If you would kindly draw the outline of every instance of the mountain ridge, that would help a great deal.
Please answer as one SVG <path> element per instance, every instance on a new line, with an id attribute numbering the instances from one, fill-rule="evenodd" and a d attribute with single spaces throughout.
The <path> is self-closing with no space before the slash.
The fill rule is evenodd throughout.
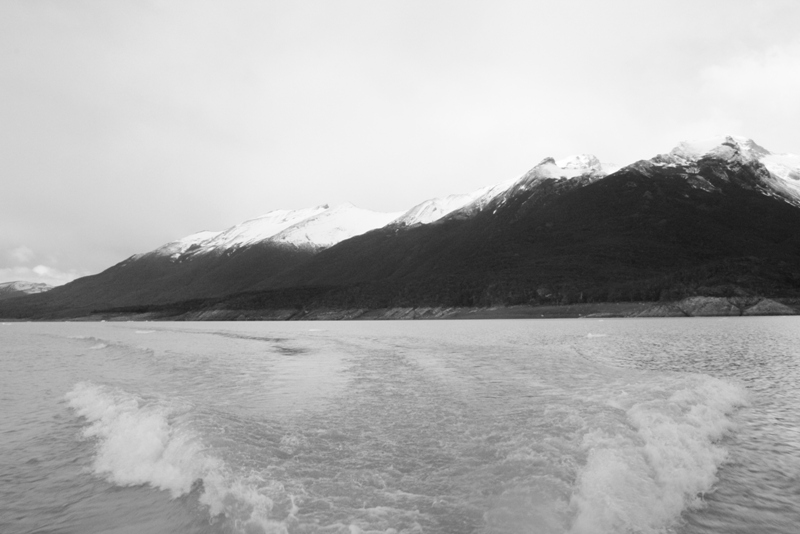
<path id="1" fill-rule="evenodd" d="M 0 300 L 10 298 L 46 292 L 53 288 L 53 286 L 44 283 L 36 282 L 18 281 L 0 283 Z"/>
<path id="2" fill-rule="evenodd" d="M 100 273 L 56 289 L 47 297 L 29 297 L 16 310 L 27 307 L 30 317 L 50 313 L 82 314 L 98 309 L 157 306 L 194 299 L 207 305 L 279 306 L 288 301 L 294 306 L 484 306 L 608 301 L 681 299 L 704 293 L 723 297 L 738 294 L 793 295 L 800 290 L 800 240 L 793 229 L 800 228 L 800 157 L 773 154 L 750 139 L 727 136 L 708 141 L 679 143 L 672 151 L 621 167 L 601 163 L 594 156 L 580 155 L 562 159 L 546 158 L 521 177 L 463 195 L 427 200 L 400 214 L 380 214 L 348 205 L 274 211 L 221 232 L 194 234 L 126 260 Z M 264 226 L 275 232 L 265 237 Z"/>

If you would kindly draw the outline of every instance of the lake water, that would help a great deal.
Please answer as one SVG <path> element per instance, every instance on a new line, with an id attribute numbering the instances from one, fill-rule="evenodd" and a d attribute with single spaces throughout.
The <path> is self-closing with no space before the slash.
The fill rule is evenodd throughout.
<path id="1" fill-rule="evenodd" d="M 608 533 L 798 533 L 800 521 L 800 317 L 755 318 L 372 322 L 214 323 L 12 323 L 0 327 L 0 533 L 15 533 L 543 533 L 603 534 Z"/>

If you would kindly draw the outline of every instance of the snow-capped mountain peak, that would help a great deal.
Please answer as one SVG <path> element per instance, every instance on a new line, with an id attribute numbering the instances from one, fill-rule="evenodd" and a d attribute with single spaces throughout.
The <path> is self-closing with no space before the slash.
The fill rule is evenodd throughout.
<path id="1" fill-rule="evenodd" d="M 208 241 L 218 236 L 221 232 L 207 231 L 202 231 L 166 244 L 151 252 L 160 256 L 168 256 L 175 259 L 186 253 L 186 252 L 199 247 L 201 243 Z"/>
<path id="2" fill-rule="evenodd" d="M 360 208 L 348 203 L 334 206 L 307 218 L 283 230 L 270 238 L 270 242 L 317 248 L 326 248 L 344 240 L 384 226 L 399 216 L 401 212 L 390 213 L 378 212 Z"/>
<path id="3" fill-rule="evenodd" d="M 450 195 L 446 197 L 429 199 L 413 207 L 391 223 L 393 224 L 407 226 L 418 224 L 429 224 L 459 210 L 470 207 L 481 210 L 489 201 L 508 189 L 516 181 L 512 180 L 500 184 L 479 189 L 470 193 Z"/>
<path id="4" fill-rule="evenodd" d="M 430 199 L 415 206 L 393 222 L 393 224 L 409 226 L 416 224 L 427 224 L 443 218 L 452 213 L 464 211 L 478 211 L 484 208 L 489 202 L 515 187 L 525 184 L 536 178 L 547 178 L 566 179 L 589 175 L 600 177 L 620 169 L 615 165 L 601 163 L 595 156 L 588 154 L 579 154 L 566 157 L 557 161 L 551 157 L 546 158 L 520 178 L 508 181 L 492 186 L 485 187 L 467 194 L 451 195 L 446 197 Z"/>
<path id="5" fill-rule="evenodd" d="M 45 283 L 21 281 L 12 281 L 8 282 L 0 283 L 0 299 L 18 296 L 41 293 L 48 291 L 54 287 Z"/>
<path id="6" fill-rule="evenodd" d="M 221 232 L 200 232 L 169 243 L 158 248 L 148 254 L 168 257 L 174 261 L 181 261 L 188 257 L 196 255 L 228 253 L 239 248 L 267 242 L 277 244 L 318 249 L 328 247 L 341 241 L 387 224 L 402 213 L 384 213 L 358 208 L 349 203 L 330 207 L 327 203 L 316 207 L 296 210 L 275 210 L 263 215 L 246 221 Z M 145 255 L 135 255 L 134 259 Z"/>
<path id="7" fill-rule="evenodd" d="M 519 181 L 524 182 L 537 178 L 553 178 L 568 179 L 588 175 L 594 175 L 601 176 L 607 174 L 599 160 L 595 156 L 588 154 L 577 154 L 557 161 L 551 157 L 546 158 L 525 174 Z"/>
<path id="8" fill-rule="evenodd" d="M 169 243 L 148 254 L 168 257 L 176 263 L 194 255 L 227 254 L 236 249 L 262 243 L 316 249 L 327 248 L 341 241 L 387 225 L 406 226 L 431 223 L 453 214 L 467 217 L 494 202 L 504 203 L 507 197 L 529 190 L 542 180 L 571 180 L 583 178 L 593 181 L 618 171 L 620 166 L 604 163 L 591 154 L 577 154 L 558 159 L 547 157 L 518 179 L 479 189 L 469 193 L 429 199 L 414 206 L 406 212 L 382 213 L 343 204 L 332 207 L 326 204 L 298 210 L 276 210 L 246 221 L 221 232 L 200 232 Z M 719 136 L 707 139 L 681 142 L 668 153 L 631 165 L 647 167 L 681 166 L 690 174 L 699 173 L 698 162 L 704 158 L 743 163 L 760 162 L 767 170 L 761 190 L 800 206 L 800 156 L 788 154 L 774 154 L 748 138 L 736 136 Z"/>
<path id="9" fill-rule="evenodd" d="M 204 252 L 228 250 L 250 245 L 263 241 L 276 235 L 288 228 L 300 222 L 315 216 L 331 208 L 326 204 L 314 207 L 295 210 L 275 210 L 258 217 L 248 220 L 220 233 L 211 239 L 200 244 Z"/>
<path id="10" fill-rule="evenodd" d="M 576 155 L 572 155 L 553 162 L 562 169 L 591 169 L 599 171 L 602 170 L 602 165 L 598 159 L 598 158 L 593 155 L 587 154 L 578 154 Z"/>
<path id="11" fill-rule="evenodd" d="M 475 195 L 471 193 L 469 194 L 454 194 L 446 197 L 429 199 L 413 207 L 391 223 L 408 226 L 416 224 L 428 224 L 437 220 L 473 201 Z"/>
<path id="12" fill-rule="evenodd" d="M 679 163 L 693 163 L 704 157 L 713 157 L 724 160 L 740 159 L 744 161 L 757 161 L 771 153 L 756 143 L 751 139 L 739 136 L 729 136 L 720 136 L 699 140 L 681 142 L 669 153 L 669 157 Z"/>
<path id="13" fill-rule="evenodd" d="M 765 167 L 769 176 L 765 181 L 763 192 L 770 195 L 776 195 L 793 204 L 800 206 L 800 156 L 791 154 L 774 154 L 751 139 L 744 137 L 727 135 L 692 141 L 684 141 L 680 143 L 668 153 L 655 156 L 650 162 L 658 166 L 682 166 L 691 169 L 696 173 L 698 161 L 708 157 L 728 162 L 749 163 L 759 163 Z"/>
<path id="14" fill-rule="evenodd" d="M 761 161 L 772 174 L 790 183 L 795 183 L 800 188 L 800 155 L 788 154 L 770 154 L 761 158 Z"/>

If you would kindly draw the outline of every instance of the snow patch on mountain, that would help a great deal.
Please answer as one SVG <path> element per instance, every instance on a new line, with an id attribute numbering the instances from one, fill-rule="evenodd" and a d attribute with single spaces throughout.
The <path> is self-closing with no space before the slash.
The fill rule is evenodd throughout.
<path id="1" fill-rule="evenodd" d="M 413 207 L 391 223 L 393 224 L 408 226 L 419 224 L 429 224 L 467 206 L 481 209 L 491 200 L 509 188 L 516 180 L 512 180 L 497 185 L 485 187 L 467 194 L 456 194 L 441 198 L 429 199 Z"/>
<path id="2" fill-rule="evenodd" d="M 168 257 L 173 261 L 182 261 L 190 256 L 210 254 L 221 254 L 259 243 L 271 243 L 298 247 L 325 248 L 344 240 L 385 225 L 399 216 L 402 212 L 384 213 L 358 208 L 349 203 L 331 207 L 326 205 L 296 210 L 276 210 L 256 218 L 248 220 L 222 232 L 199 232 L 164 245 L 147 254 Z M 142 254 L 131 258 L 136 259 L 146 255 Z"/>
<path id="3" fill-rule="evenodd" d="M 154 254 L 162 256 L 168 256 L 175 259 L 184 254 L 191 249 L 199 247 L 201 243 L 208 241 L 219 235 L 222 232 L 202 231 L 185 237 L 175 241 L 166 244 L 153 251 Z"/>
<path id="4" fill-rule="evenodd" d="M 552 158 L 546 158 L 520 178 L 511 180 L 495 185 L 482 188 L 471 193 L 431 199 L 425 201 L 413 207 L 391 224 L 401 225 L 428 224 L 454 213 L 472 213 L 480 211 L 495 199 L 510 191 L 524 189 L 537 179 L 570 179 L 583 176 L 601 177 L 619 170 L 620 166 L 600 162 L 595 156 L 587 154 L 570 155 L 557 161 Z"/>
<path id="5" fill-rule="evenodd" d="M 200 232 L 169 243 L 150 253 L 180 261 L 194 255 L 228 253 L 239 248 L 264 243 L 318 249 L 329 247 L 341 241 L 387 225 L 406 226 L 431 223 L 452 215 L 469 216 L 492 204 L 501 205 L 517 193 L 529 190 L 542 180 L 569 180 L 584 178 L 594 181 L 621 170 L 621 166 L 602 162 L 591 154 L 576 154 L 558 160 L 546 158 L 519 178 L 471 192 L 426 200 L 405 212 L 385 213 L 358 208 L 349 203 L 336 206 L 323 205 L 299 210 L 277 210 L 247 221 L 221 232 Z M 737 136 L 719 136 L 702 140 L 681 142 L 668 153 L 659 155 L 649 160 L 637 162 L 628 167 L 640 167 L 642 172 L 649 173 L 648 168 L 668 166 L 681 167 L 681 171 L 700 188 L 711 186 L 698 178 L 700 159 L 710 157 L 738 163 L 760 162 L 767 170 L 761 190 L 766 194 L 778 197 L 800 206 L 800 156 L 788 154 L 773 154 L 750 139 Z"/>
<path id="6" fill-rule="evenodd" d="M 770 154 L 761 158 L 760 160 L 771 173 L 782 179 L 800 186 L 800 155 L 786 154 Z"/>
<path id="7" fill-rule="evenodd" d="M 351 204 L 347 203 L 333 207 L 305 219 L 291 226 L 271 237 L 270 242 L 317 248 L 325 248 L 347 239 L 387 225 L 398 217 L 402 212 L 389 213 L 377 212 L 357 207 Z"/>
<path id="8" fill-rule="evenodd" d="M 565 170 L 579 170 L 581 175 L 592 173 L 603 175 L 611 174 L 622 168 L 622 166 L 606 162 L 602 162 L 595 156 L 588 154 L 576 154 L 554 161 L 557 166 Z"/>
<path id="9" fill-rule="evenodd" d="M 668 155 L 677 162 L 682 164 L 695 162 L 704 157 L 714 157 L 725 160 L 731 160 L 738 157 L 745 161 L 757 161 L 771 153 L 756 143 L 751 139 L 739 136 L 719 136 L 706 139 L 680 142 Z"/>
<path id="10" fill-rule="evenodd" d="M 774 187 L 785 194 L 790 196 L 794 199 L 794 203 L 800 207 L 800 155 L 786 154 L 770 154 L 761 158 L 761 162 L 767 169 L 775 180 Z"/>
<path id="11" fill-rule="evenodd" d="M 440 219 L 455 210 L 460 208 L 474 200 L 474 194 L 454 194 L 446 197 L 429 199 L 413 207 L 391 223 L 395 224 L 409 226 L 416 224 L 428 224 Z"/>
<path id="12" fill-rule="evenodd" d="M 21 281 L 12 281 L 8 282 L 0 283 L 0 298 L 4 297 L 19 296 L 30 294 L 42 293 L 48 291 L 54 287 L 45 283 Z"/>
<path id="13" fill-rule="evenodd" d="M 587 154 L 571 155 L 557 161 L 551 157 L 546 158 L 520 178 L 517 182 L 526 182 L 532 179 L 543 178 L 570 179 L 586 175 L 605 176 L 607 173 L 603 165 L 595 156 Z"/>
<path id="14" fill-rule="evenodd" d="M 199 244 L 201 253 L 216 251 L 226 251 L 254 244 L 265 240 L 301 222 L 324 212 L 331 208 L 327 204 L 314 207 L 296 210 L 275 210 L 256 218 L 248 220 L 220 233 L 213 238 Z"/>
<path id="15" fill-rule="evenodd" d="M 680 142 L 670 153 L 657 156 L 650 161 L 656 165 L 683 166 L 697 172 L 696 163 L 703 158 L 710 157 L 727 161 L 737 161 L 743 163 L 760 162 L 767 170 L 772 178 L 766 182 L 772 190 L 764 193 L 780 197 L 800 207 L 800 156 L 791 154 L 774 154 L 756 143 L 751 139 L 739 136 L 719 136 L 701 140 Z"/>
<path id="16" fill-rule="evenodd" d="M 512 195 L 529 189 L 542 180 L 571 180 L 581 177 L 600 178 L 607 175 L 604 165 L 593 155 L 584 154 L 570 156 L 557 161 L 551 157 L 546 158 L 517 180 L 506 193 Z"/>

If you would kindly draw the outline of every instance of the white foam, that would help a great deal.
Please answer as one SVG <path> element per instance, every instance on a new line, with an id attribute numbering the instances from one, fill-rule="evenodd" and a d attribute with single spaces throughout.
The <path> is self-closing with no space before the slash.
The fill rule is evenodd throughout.
<path id="1" fill-rule="evenodd" d="M 96 454 L 93 466 L 94 473 L 119 486 L 148 485 L 157 489 L 169 491 L 173 499 L 189 493 L 198 479 L 203 481 L 199 502 L 207 507 L 211 518 L 217 518 L 222 514 L 236 532 L 285 532 L 285 524 L 268 519 L 274 502 L 259 490 L 271 484 L 256 476 L 231 473 L 223 461 L 208 452 L 201 440 L 191 429 L 185 419 L 185 411 L 162 401 L 147 401 L 118 389 L 83 382 L 76 385 L 66 396 L 68 404 L 89 423 L 83 433 L 85 437 L 96 440 Z"/>
<path id="2" fill-rule="evenodd" d="M 737 386 L 714 378 L 698 376 L 690 378 L 687 386 L 668 394 L 667 389 L 655 392 L 651 400 L 633 403 L 626 395 L 617 400 L 625 411 L 625 424 L 598 429 L 584 436 L 584 446 L 588 453 L 587 464 L 581 473 L 571 503 L 575 516 L 570 532 L 574 534 L 608 534 L 622 532 L 634 532 L 644 534 L 666 533 L 678 521 L 682 510 L 702 505 L 702 495 L 712 489 L 718 468 L 726 459 L 727 451 L 718 441 L 733 426 L 727 414 L 746 402 L 744 390 Z"/>
<path id="3" fill-rule="evenodd" d="M 206 458 L 202 453 L 202 446 L 191 433 L 170 422 L 170 409 L 157 405 L 143 406 L 141 400 L 120 391 L 87 383 L 78 383 L 66 396 L 70 406 L 90 423 L 84 431 L 84 437 L 98 439 L 97 453 L 94 464 L 94 473 L 105 476 L 112 483 L 123 486 L 147 484 L 160 489 L 169 490 L 175 498 L 190 491 L 193 482 L 217 466 L 213 458 Z"/>

